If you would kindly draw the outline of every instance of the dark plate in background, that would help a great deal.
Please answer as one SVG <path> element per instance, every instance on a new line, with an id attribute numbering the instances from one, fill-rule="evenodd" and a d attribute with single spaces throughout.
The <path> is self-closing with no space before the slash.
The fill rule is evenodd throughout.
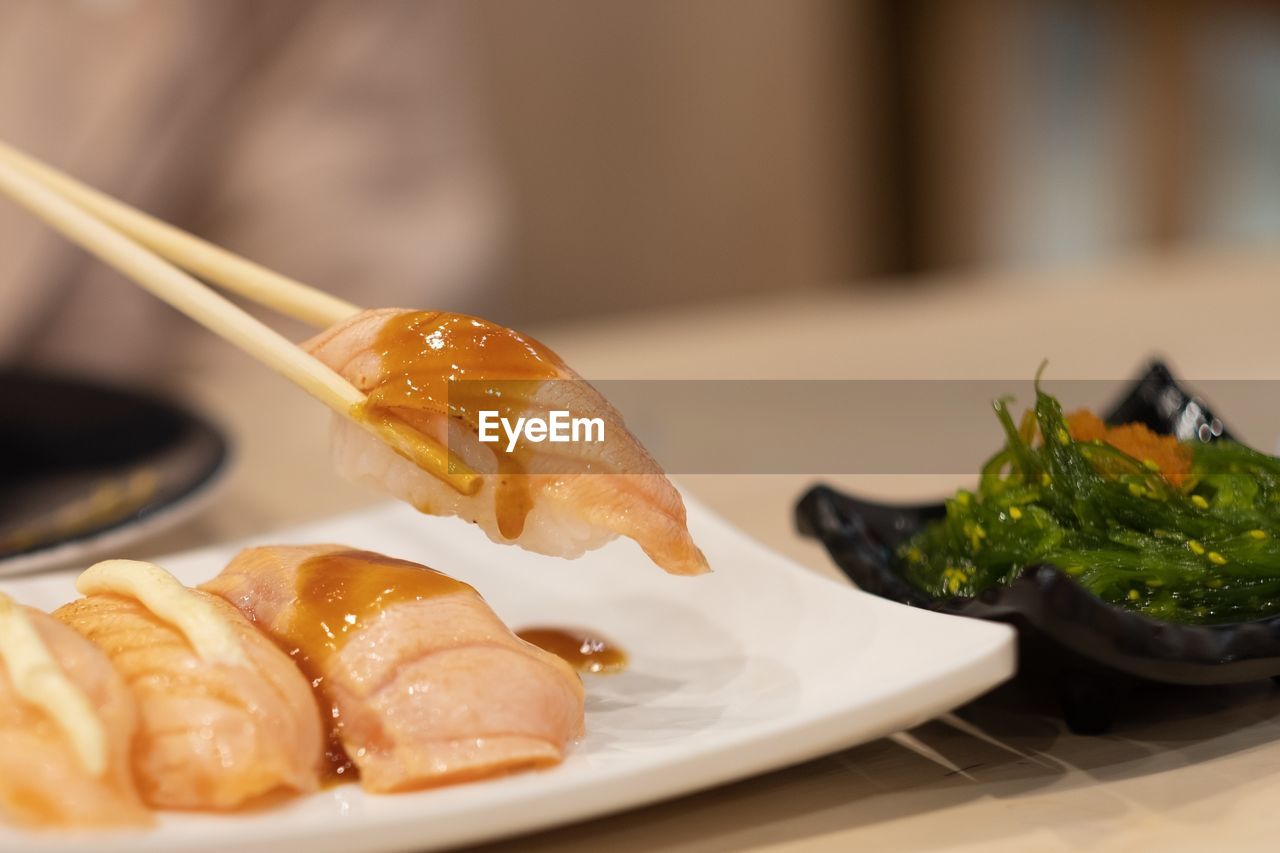
<path id="1" fill-rule="evenodd" d="M 822 542 L 840 569 L 865 591 L 911 605 L 946 613 L 1007 622 L 1018 628 L 1020 647 L 1019 676 L 1054 685 L 1067 723 L 1078 732 L 1098 732 L 1110 726 L 1121 699 L 1135 683 L 1148 682 L 1188 685 L 1228 684 L 1280 676 L 1280 616 L 1244 623 L 1211 626 L 1189 625 L 1153 619 L 1101 601 L 1052 564 L 1029 565 L 1011 585 L 988 589 L 975 597 L 931 598 L 911 585 L 894 570 L 893 549 L 928 522 L 946 515 L 944 504 L 892 505 L 860 499 L 819 484 L 806 493 L 795 508 L 799 531 Z M 1229 433 L 1205 403 L 1182 388 L 1163 364 L 1155 361 L 1104 418 L 1111 424 L 1141 422 L 1157 432 L 1188 440 L 1212 441 Z"/>
<path id="2" fill-rule="evenodd" d="M 211 491 L 229 461 L 229 445 L 220 431 L 191 412 L 152 396 L 77 379 L 0 370 L 0 496 L 0 575 L 56 566 L 153 533 L 186 518 Z"/>

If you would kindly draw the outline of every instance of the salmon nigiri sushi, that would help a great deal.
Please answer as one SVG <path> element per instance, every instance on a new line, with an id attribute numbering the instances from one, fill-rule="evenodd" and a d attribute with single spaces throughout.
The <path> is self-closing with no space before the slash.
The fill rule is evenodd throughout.
<path id="1" fill-rule="evenodd" d="M 157 565 L 112 559 L 93 566 L 79 577 L 76 588 L 85 596 L 58 609 L 52 616 L 101 648 L 129 686 L 141 711 L 141 726 L 133 749 L 134 771 L 145 801 L 156 807 L 191 809 L 231 809 L 277 791 L 313 791 L 319 786 L 323 756 L 323 728 L 309 684 L 292 662 L 236 609 L 218 597 L 186 587 Z"/>
<path id="2" fill-rule="evenodd" d="M 470 586 L 419 564 L 336 545 L 254 547 L 238 554 L 219 576 L 201 587 L 225 598 L 274 639 L 312 679 L 339 741 L 368 791 L 385 792 L 423 788 L 557 763 L 583 726 L 584 691 L 580 678 L 563 660 L 516 637 Z"/>
<path id="3" fill-rule="evenodd" d="M 151 818 L 136 789 L 130 770 L 130 752 L 139 720 L 134 698 L 105 655 L 94 645 L 44 613 L 20 606 L 0 593 L 0 815 L 27 827 L 124 827 L 150 824 Z"/>
<path id="4" fill-rule="evenodd" d="M 339 470 L 352 479 L 378 487 L 430 514 L 458 516 L 479 525 L 492 540 L 555 556 L 576 557 L 620 535 L 633 539 L 658 566 L 676 575 L 706 572 L 708 563 L 689 535 L 683 501 L 658 464 L 626 428 L 618 412 L 554 353 L 534 339 L 478 318 L 445 312 L 374 309 L 337 324 L 302 346 L 368 395 L 365 417 L 394 419 L 443 444 L 482 477 L 475 494 L 462 495 L 347 420 L 338 421 L 334 453 Z M 498 419 L 536 418 L 546 424 L 551 413 L 566 413 L 564 423 L 584 423 L 577 440 L 550 441 L 547 436 L 510 445 L 507 436 L 496 437 Z"/>

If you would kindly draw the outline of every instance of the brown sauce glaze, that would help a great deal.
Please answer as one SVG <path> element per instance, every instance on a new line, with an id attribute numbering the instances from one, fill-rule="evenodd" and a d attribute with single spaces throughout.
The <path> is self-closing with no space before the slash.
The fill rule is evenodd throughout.
<path id="1" fill-rule="evenodd" d="M 526 404 L 544 380 L 574 376 L 561 359 L 540 342 L 507 328 L 473 316 L 443 312 L 405 312 L 389 319 L 380 330 L 374 345 L 382 360 L 379 384 L 368 395 L 367 409 L 393 413 L 417 429 L 430 430 L 429 420 L 442 416 L 460 418 L 477 431 L 480 409 L 494 410 L 513 421 L 527 408 Z M 495 512 L 500 534 L 510 539 L 519 538 L 534 501 L 519 453 L 496 452 L 499 474 L 494 483 Z"/>
<path id="2" fill-rule="evenodd" d="M 333 725 L 327 728 L 323 759 L 324 763 L 321 769 L 321 788 L 328 788 L 345 782 L 358 780 L 359 776 L 358 769 L 342 745 L 339 734 L 340 719 L 334 708 Z M 324 707 L 326 703 L 322 701 L 320 706 Z"/>
<path id="3" fill-rule="evenodd" d="M 328 728 L 325 775 L 329 784 L 355 779 L 357 770 L 341 744 L 342 719 L 338 708 L 326 698 L 323 686 L 325 663 L 361 630 L 376 621 L 387 607 L 398 603 L 422 600 L 458 592 L 472 591 L 471 586 L 421 565 L 367 551 L 342 550 L 309 558 L 300 565 L 295 584 L 296 601 L 287 632 L 280 637 L 280 644 L 310 681 Z"/>
<path id="4" fill-rule="evenodd" d="M 537 381 L 562 377 L 568 372 L 567 366 L 555 353 L 534 339 L 480 318 L 444 312 L 404 312 L 389 319 L 379 331 L 375 345 L 381 357 L 382 375 L 380 385 L 369 395 L 379 406 L 424 410 L 464 417 L 475 417 L 474 408 L 449 390 L 448 382 L 470 380 Z M 493 408 L 489 396 L 479 391 L 472 402 L 484 402 L 486 408 Z"/>
<path id="5" fill-rule="evenodd" d="M 619 672 L 625 669 L 628 663 L 628 656 L 622 648 L 595 632 L 557 627 L 531 627 L 515 632 L 521 639 L 561 658 L 577 671 L 594 674 L 607 674 Z"/>

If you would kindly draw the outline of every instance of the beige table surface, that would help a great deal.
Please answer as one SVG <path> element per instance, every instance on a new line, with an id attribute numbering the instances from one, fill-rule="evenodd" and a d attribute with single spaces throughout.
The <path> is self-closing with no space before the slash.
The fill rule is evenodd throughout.
<path id="1" fill-rule="evenodd" d="M 1280 690 L 1267 683 L 1230 689 L 1163 692 L 1137 699 L 1129 715 L 1105 737 L 1073 737 L 1034 699 L 1007 688 L 959 712 L 994 740 L 983 740 L 935 721 L 909 734 L 963 771 L 957 773 L 891 740 L 882 740 L 767 775 L 659 805 L 494 846 L 514 850 L 634 850 L 1059 849 L 1086 846 L 1112 849 L 1189 849 L 1209 846 L 1260 847 L 1274 839 L 1280 806 Z M 1119 379 L 1130 375 L 1151 353 L 1165 353 L 1185 377 L 1280 379 L 1280 253 L 1238 252 L 1117 263 L 1106 267 L 1029 273 L 1010 272 L 911 284 L 886 292 L 827 292 L 684 309 L 593 324 L 532 329 L 589 378 L 1024 378 L 1047 356 L 1055 377 Z M 206 339 L 173 368 L 173 389 L 223 422 L 238 440 L 239 462 L 220 498 L 200 517 L 146 544 L 144 551 L 157 554 L 333 514 L 379 500 L 341 481 L 327 465 L 327 418 L 318 405 L 240 355 Z M 790 507 L 812 475 L 680 477 L 683 487 L 756 537 L 816 571 L 834 573 L 822 552 L 791 530 Z M 960 481 L 944 476 L 848 475 L 829 479 L 840 485 L 888 497 L 935 496 Z M 1280 425 L 1261 408 L 1232 415 L 1253 442 L 1273 447 Z"/>

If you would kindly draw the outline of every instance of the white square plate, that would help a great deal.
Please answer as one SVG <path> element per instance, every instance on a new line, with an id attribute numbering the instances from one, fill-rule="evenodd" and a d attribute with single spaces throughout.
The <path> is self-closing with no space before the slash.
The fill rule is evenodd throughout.
<path id="1" fill-rule="evenodd" d="M 488 840 L 618 811 L 797 762 L 919 724 L 1003 682 L 1014 673 L 1014 633 L 1006 626 L 908 608 L 823 578 L 763 548 L 692 501 L 688 523 L 715 572 L 691 579 L 665 575 L 630 542 L 616 542 L 577 561 L 563 561 L 489 543 L 480 531 L 452 519 L 427 518 L 400 504 L 388 506 L 160 561 L 184 581 L 193 585 L 215 575 L 243 544 L 339 542 L 425 563 L 472 583 L 512 628 L 554 623 L 596 629 L 628 650 L 632 665 L 621 675 L 586 676 L 586 735 L 563 764 L 552 769 L 424 792 L 374 797 L 348 784 L 262 811 L 234 815 L 164 814 L 149 833 L 92 836 L 95 851 L 366 851 L 421 850 Z M 49 610 L 74 597 L 74 572 L 5 580 L 0 588 L 22 601 Z M 0 850 L 81 849 L 85 836 L 36 836 L 0 829 Z"/>

